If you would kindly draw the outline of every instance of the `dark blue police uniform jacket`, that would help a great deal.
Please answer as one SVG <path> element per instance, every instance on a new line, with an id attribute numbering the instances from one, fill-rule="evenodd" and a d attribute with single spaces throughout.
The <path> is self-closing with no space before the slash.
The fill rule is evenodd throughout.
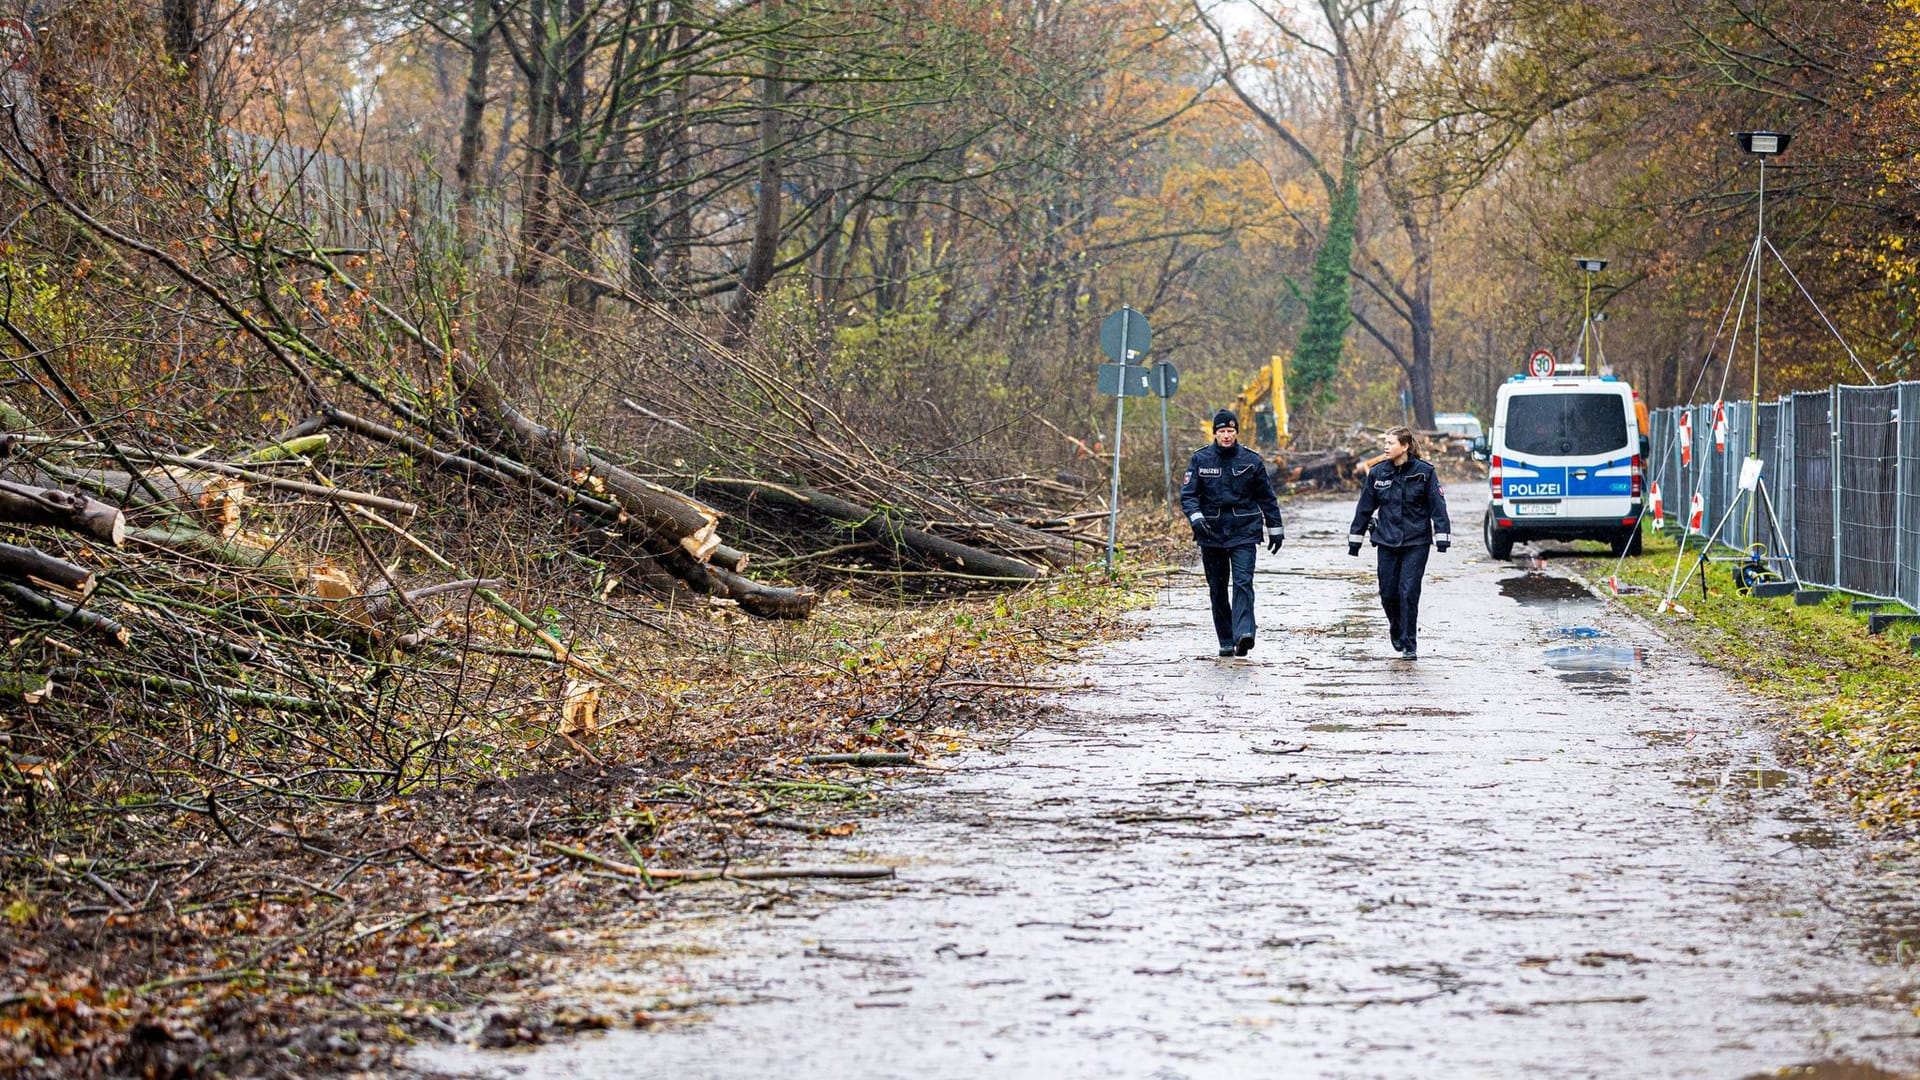
<path id="1" fill-rule="evenodd" d="M 1349 543 L 1363 542 L 1371 518 L 1372 543 L 1377 546 L 1400 547 L 1424 546 L 1431 542 L 1450 542 L 1450 522 L 1442 485 L 1430 462 L 1411 457 L 1398 468 L 1389 460 L 1374 466 L 1367 474 L 1350 530 Z"/>
<path id="2" fill-rule="evenodd" d="M 1213 532 L 1213 539 L 1200 541 L 1204 547 L 1231 548 L 1259 543 L 1263 520 L 1274 532 L 1284 532 L 1281 514 L 1261 455 L 1238 444 L 1226 451 L 1212 443 L 1192 454 L 1181 491 L 1181 506 L 1191 522 L 1204 519 Z"/>

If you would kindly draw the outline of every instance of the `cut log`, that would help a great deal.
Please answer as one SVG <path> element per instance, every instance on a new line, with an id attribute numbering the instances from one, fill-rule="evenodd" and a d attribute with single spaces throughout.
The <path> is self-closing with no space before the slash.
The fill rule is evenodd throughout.
<path id="1" fill-rule="evenodd" d="M 704 569 L 718 587 L 710 590 L 714 595 L 733 600 L 746 612 L 757 617 L 779 619 L 803 619 L 809 616 L 819 601 L 818 593 L 808 588 L 789 588 L 766 585 L 714 565 L 709 565 Z"/>
<path id="2" fill-rule="evenodd" d="M 714 548 L 709 557 L 711 563 L 738 574 L 745 574 L 750 558 L 746 553 L 723 544 Z"/>
<path id="3" fill-rule="evenodd" d="M 200 522 L 222 533 L 239 522 L 246 486 L 230 478 L 190 472 L 181 469 L 144 471 L 138 479 L 125 471 L 58 464 L 44 460 L 38 463 L 35 479 L 63 483 L 97 493 L 113 503 L 128 507 L 167 507 L 191 513 Z"/>
<path id="4" fill-rule="evenodd" d="M 91 536 L 118 548 L 123 544 L 126 531 L 124 516 L 119 508 L 77 493 L 0 480 L 0 521 L 56 527 Z"/>
<path id="5" fill-rule="evenodd" d="M 53 587 L 79 598 L 84 598 L 92 592 L 95 582 L 93 571 L 86 568 L 46 554 L 33 548 L 0 543 L 0 574 L 47 587 Z"/>
<path id="6" fill-rule="evenodd" d="M 840 522 L 859 535 L 895 549 L 907 549 L 936 564 L 956 566 L 969 574 L 989 578 L 1037 579 L 1047 572 L 1039 566 L 966 545 L 902 524 L 879 511 L 824 492 L 752 480 L 729 478 L 704 478 L 699 484 L 746 495 L 785 507 L 804 510 Z"/>
<path id="7" fill-rule="evenodd" d="M 124 648 L 129 642 L 132 634 L 124 625 L 102 615 L 45 595 L 25 586 L 9 582 L 0 582 L 0 592 L 29 613 L 51 621 L 73 624 L 107 637 Z"/>
<path id="8" fill-rule="evenodd" d="M 664 542 L 678 545 L 697 561 L 704 562 L 715 546 L 718 512 L 688 496 L 645 479 L 571 441 L 564 433 L 532 421 L 507 401 L 501 389 L 463 354 L 455 368 L 462 383 L 462 394 L 473 411 L 469 426 L 491 425 L 495 430 L 482 432 L 485 441 L 510 443 L 515 458 L 550 476 L 573 478 L 580 487 L 611 495 L 656 545 Z"/>

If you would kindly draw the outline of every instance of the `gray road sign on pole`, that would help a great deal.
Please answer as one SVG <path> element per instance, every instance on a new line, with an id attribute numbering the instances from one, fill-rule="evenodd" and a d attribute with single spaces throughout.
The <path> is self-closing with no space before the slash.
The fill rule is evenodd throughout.
<path id="1" fill-rule="evenodd" d="M 1146 352 L 1151 340 L 1151 332 L 1146 318 L 1127 305 L 1103 320 L 1100 334 L 1102 349 L 1116 364 L 1100 366 L 1102 391 L 1115 393 L 1116 410 L 1106 567 L 1110 574 L 1113 568 L 1117 537 L 1121 452 L 1125 401 L 1128 396 L 1144 396 L 1152 391 L 1145 380 L 1136 384 L 1130 371 L 1125 379 L 1116 371 L 1112 390 L 1106 390 L 1106 368 L 1127 366 Z M 1140 375 L 1148 375 L 1147 368 L 1137 368 Z M 1132 389 L 1134 385 L 1140 386 L 1139 392 Z"/>
<path id="2" fill-rule="evenodd" d="M 1148 396 L 1152 393 L 1151 369 L 1138 365 L 1115 364 L 1099 364 L 1098 389 L 1101 394 L 1122 394 L 1127 397 Z"/>
<path id="3" fill-rule="evenodd" d="M 1120 310 L 1113 312 L 1103 321 L 1100 332 L 1100 341 L 1103 352 L 1115 363 L 1133 363 L 1147 353 L 1151 342 L 1151 331 L 1147 319 L 1139 312 L 1124 306 Z"/>
<path id="4" fill-rule="evenodd" d="M 1180 375 L 1176 366 L 1169 362 L 1161 361 L 1150 366 L 1152 393 L 1164 399 L 1172 398 L 1177 391 Z"/>
<path id="5" fill-rule="evenodd" d="M 1175 490 L 1171 480 L 1170 440 L 1167 403 L 1177 390 L 1179 375 L 1178 370 L 1171 362 L 1157 362 L 1151 366 L 1151 386 L 1154 394 L 1160 398 L 1163 451 L 1163 484 L 1170 512 L 1176 519 L 1180 516 L 1176 501 Z"/>

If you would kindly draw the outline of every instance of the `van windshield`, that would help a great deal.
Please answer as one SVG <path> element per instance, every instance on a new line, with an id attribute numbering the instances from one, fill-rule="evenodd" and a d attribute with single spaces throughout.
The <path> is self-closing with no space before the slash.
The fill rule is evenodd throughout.
<path id="1" fill-rule="evenodd" d="M 1517 455 L 1554 456 L 1585 456 L 1618 452 L 1629 445 L 1625 411 L 1617 394 L 1565 393 L 1516 395 L 1509 399 L 1504 441 L 1507 449 Z"/>

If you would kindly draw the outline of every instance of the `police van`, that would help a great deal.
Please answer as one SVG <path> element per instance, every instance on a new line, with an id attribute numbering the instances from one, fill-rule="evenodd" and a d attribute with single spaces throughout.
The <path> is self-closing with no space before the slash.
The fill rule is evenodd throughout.
<path id="1" fill-rule="evenodd" d="M 1612 376 L 1547 376 L 1516 375 L 1498 389 L 1492 434 L 1475 448 L 1489 464 L 1490 501 L 1483 528 L 1486 547 L 1495 559 L 1510 559 L 1515 542 L 1538 540 L 1593 540 L 1609 544 L 1615 555 L 1639 552 L 1647 443 L 1632 387 Z"/>

